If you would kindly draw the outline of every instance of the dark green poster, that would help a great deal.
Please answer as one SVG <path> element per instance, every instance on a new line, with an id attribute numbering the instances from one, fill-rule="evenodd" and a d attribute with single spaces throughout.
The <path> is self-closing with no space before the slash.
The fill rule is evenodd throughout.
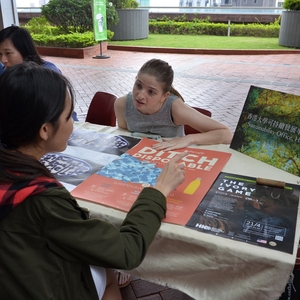
<path id="1" fill-rule="evenodd" d="M 253 86 L 251 86 L 244 105 L 230 148 L 290 173 L 300 177 L 300 96 Z"/>

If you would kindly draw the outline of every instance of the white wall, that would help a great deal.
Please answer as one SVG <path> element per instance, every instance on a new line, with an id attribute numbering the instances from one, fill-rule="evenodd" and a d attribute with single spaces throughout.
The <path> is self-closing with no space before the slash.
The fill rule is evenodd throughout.
<path id="1" fill-rule="evenodd" d="M 16 3 L 18 8 L 21 7 L 40 7 L 45 4 L 46 4 L 51 0 L 16 0 Z"/>

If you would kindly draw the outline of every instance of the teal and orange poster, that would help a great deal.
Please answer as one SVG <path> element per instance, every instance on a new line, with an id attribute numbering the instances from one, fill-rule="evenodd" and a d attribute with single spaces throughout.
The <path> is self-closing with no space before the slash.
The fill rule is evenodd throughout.
<path id="1" fill-rule="evenodd" d="M 149 139 L 142 139 L 139 143 L 113 161 L 112 161 L 75 188 L 71 193 L 76 198 L 90 201 L 116 208 L 123 211 L 129 211 L 132 205 L 144 187 L 154 186 L 157 178 L 165 165 L 178 153 L 188 149 L 188 154 L 180 160 L 185 164 L 185 181 L 167 196 L 167 212 L 166 217 L 163 221 L 176 224 L 185 225 L 229 159 L 231 155 L 230 153 L 197 148 L 187 148 L 174 151 L 163 151 L 154 149 L 153 144 L 159 142 Z"/>
<path id="2" fill-rule="evenodd" d="M 290 173 L 300 177 L 300 96 L 254 86 L 251 86 L 242 111 L 230 148 Z"/>

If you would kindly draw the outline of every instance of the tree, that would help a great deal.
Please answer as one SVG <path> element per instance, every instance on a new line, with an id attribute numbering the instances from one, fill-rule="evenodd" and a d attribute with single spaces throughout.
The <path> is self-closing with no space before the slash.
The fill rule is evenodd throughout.
<path id="1" fill-rule="evenodd" d="M 134 0 L 112 0 L 110 1 L 116 9 L 133 8 L 137 8 L 138 6 L 138 2 Z"/>
<path id="2" fill-rule="evenodd" d="M 92 31 L 93 26 L 92 19 L 92 15 L 91 4 L 90 0 L 52 0 L 47 4 L 42 6 L 41 11 L 43 16 L 52 24 L 61 28 L 65 33 L 76 32 L 82 33 L 88 31 Z"/>
<path id="3" fill-rule="evenodd" d="M 41 10 L 43 16 L 52 24 L 59 27 L 66 33 L 76 32 L 81 33 L 89 31 L 93 31 L 92 9 L 90 0 L 50 0 L 48 4 L 44 5 Z M 119 20 L 116 8 L 107 1 L 106 3 L 107 25 L 108 30 L 112 24 L 117 24 Z"/>

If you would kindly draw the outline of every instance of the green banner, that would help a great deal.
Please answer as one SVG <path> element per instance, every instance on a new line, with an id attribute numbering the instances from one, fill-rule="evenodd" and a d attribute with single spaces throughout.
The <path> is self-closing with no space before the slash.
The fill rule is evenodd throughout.
<path id="1" fill-rule="evenodd" d="M 95 41 L 100 41 L 107 40 L 107 33 L 106 12 L 106 0 L 92 0 L 93 23 L 94 31 L 94 35 Z"/>

